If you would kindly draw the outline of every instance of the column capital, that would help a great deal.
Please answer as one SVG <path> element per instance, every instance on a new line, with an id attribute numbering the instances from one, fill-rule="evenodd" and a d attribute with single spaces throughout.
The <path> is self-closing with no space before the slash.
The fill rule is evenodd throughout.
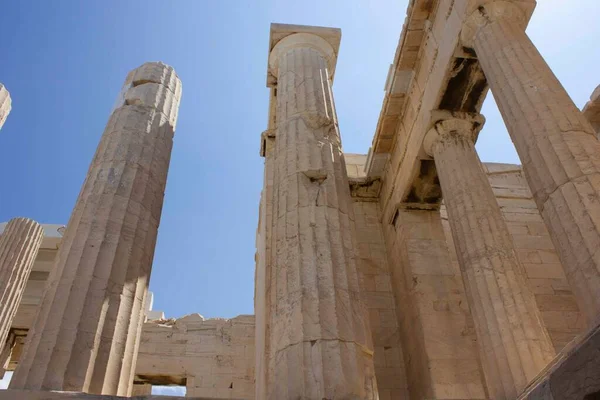
<path id="1" fill-rule="evenodd" d="M 291 49 L 305 47 L 312 48 L 318 51 L 322 54 L 326 61 L 329 74 L 331 81 L 333 79 L 341 37 L 341 30 L 336 28 L 286 24 L 272 23 L 270 30 L 268 67 L 267 76 L 267 87 L 275 87 L 277 74 L 279 58 L 280 54 Z"/>
<path id="2" fill-rule="evenodd" d="M 336 55 L 332 46 L 322 38 L 316 35 L 308 33 L 296 33 L 285 38 L 277 43 L 269 55 L 269 67 L 270 73 L 276 76 L 277 74 L 280 55 L 294 48 L 311 48 L 319 51 L 325 60 L 329 71 L 335 70 L 336 59 Z"/>
<path id="3" fill-rule="evenodd" d="M 476 136 L 483 127 L 485 122 L 484 116 L 478 113 L 454 112 L 443 110 L 433 110 L 431 118 L 432 122 L 431 127 L 425 136 L 423 143 L 423 149 L 428 156 L 434 157 L 434 148 L 437 143 L 445 137 L 450 136 L 462 136 L 470 140 L 474 141 Z"/>
<path id="4" fill-rule="evenodd" d="M 493 0 L 488 2 L 478 1 L 479 5 L 475 6 L 471 14 L 466 17 L 460 36 L 461 43 L 464 47 L 473 48 L 475 37 L 480 28 L 502 19 L 516 22 L 525 29 L 528 22 L 529 18 L 535 7 L 535 1 L 515 1 Z"/>

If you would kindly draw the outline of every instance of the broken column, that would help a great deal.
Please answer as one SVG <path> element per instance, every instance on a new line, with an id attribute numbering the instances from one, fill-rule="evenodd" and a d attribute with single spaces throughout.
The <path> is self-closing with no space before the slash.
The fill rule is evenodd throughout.
<path id="1" fill-rule="evenodd" d="M 11 110 L 11 101 L 10 94 L 6 88 L 0 83 L 0 130 L 5 122 Z"/>
<path id="2" fill-rule="evenodd" d="M 30 274 L 43 238 L 43 229 L 39 223 L 27 218 L 14 218 L 8 222 L 0 238 L 0 348 L 4 348 L 15 314 L 20 303 Z M 4 363 L 6 356 L 0 360 Z"/>
<path id="3" fill-rule="evenodd" d="M 525 387 L 553 358 L 554 352 L 550 339 L 540 317 L 533 293 L 528 288 L 514 248 L 511 236 L 486 175 L 474 147 L 474 137 L 483 124 L 483 116 L 463 113 L 433 112 L 434 125 L 425 138 L 424 147 L 426 152 L 434 158 L 448 215 L 449 222 L 478 339 L 482 365 L 489 394 L 492 399 L 514 399 Z"/>
<path id="4" fill-rule="evenodd" d="M 576 106 L 525 32 L 526 12 L 536 3 L 531 1 L 493 1 L 479 6 L 467 20 L 461 34 L 463 46 L 474 49 L 523 165 L 523 169 L 534 198 L 548 228 L 580 308 L 590 325 L 600 314 L 600 260 L 597 250 L 600 246 L 600 143 L 593 128 Z"/>
<path id="5" fill-rule="evenodd" d="M 49 286 L 45 293 L 24 354 L 11 382 L 10 389 L 57 390 L 127 396 L 131 394 L 141 328 L 144 318 L 144 306 L 160 218 L 181 91 L 181 83 L 173 68 L 161 63 L 147 63 L 129 73 L 118 101 L 106 127 L 70 219 L 49 280 Z"/>
<path id="6" fill-rule="evenodd" d="M 378 397 L 374 372 L 372 340 L 370 336 L 366 308 L 360 293 L 355 251 L 356 243 L 353 210 L 331 89 L 337 49 L 332 43 L 339 43 L 340 33 L 338 29 L 307 27 L 273 24 L 270 38 L 278 38 L 269 56 L 269 72 L 276 81 L 277 99 L 273 189 L 272 266 L 268 284 L 270 288 L 269 355 L 267 399 L 374 399 Z"/>

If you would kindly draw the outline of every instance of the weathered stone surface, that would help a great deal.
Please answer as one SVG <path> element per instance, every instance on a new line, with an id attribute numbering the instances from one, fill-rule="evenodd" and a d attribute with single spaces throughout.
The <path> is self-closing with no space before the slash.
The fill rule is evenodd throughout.
<path id="1" fill-rule="evenodd" d="M 147 383 L 157 385 L 181 385 L 187 387 L 186 396 L 191 397 L 205 397 L 225 399 L 236 398 L 248 400 L 254 399 L 255 361 L 254 339 L 255 331 L 254 316 L 240 316 L 230 319 L 205 319 L 198 314 L 193 314 L 177 319 L 146 322 L 143 326 L 134 383 L 139 384 Z"/>
<path id="2" fill-rule="evenodd" d="M 128 397 L 105 395 L 97 395 L 73 392 L 43 391 L 17 390 L 0 390 L 0 400 L 86 400 L 171 400 L 216 400 L 219 398 L 205 397 L 189 397 L 154 395 L 141 395 L 133 397 Z M 234 398 L 228 398 L 231 400 L 237 400 Z M 245 399 L 236 399 L 239 400 L 247 400 Z"/>
<path id="3" fill-rule="evenodd" d="M 130 73 L 121 92 L 120 99 L 108 122 L 68 225 L 36 320 L 20 364 L 11 381 L 11 389 L 66 390 L 115 395 L 127 395 L 131 392 L 140 334 L 144 316 L 144 306 L 163 200 L 180 91 L 180 82 L 172 68 L 160 63 L 149 63 Z"/>
<path id="4" fill-rule="evenodd" d="M 576 106 L 550 69 L 525 32 L 520 8 L 513 2 L 499 1 L 486 4 L 475 11 L 462 36 L 466 45 L 472 44 L 522 162 L 524 171 L 534 198 L 547 226 L 581 310 L 590 325 L 600 314 L 600 258 L 596 257 L 600 242 L 600 143 L 593 128 Z"/>
<path id="5" fill-rule="evenodd" d="M 10 94 L 6 88 L 0 83 L 0 130 L 5 122 L 11 110 L 11 99 Z"/>
<path id="6" fill-rule="evenodd" d="M 401 343 L 400 328 L 396 316 L 397 312 L 384 238 L 377 203 L 370 201 L 362 201 L 363 197 L 354 197 L 354 206 L 355 224 L 357 235 L 357 262 L 362 292 L 369 315 L 369 320 L 374 348 L 374 364 L 378 390 L 379 400 L 395 400 L 408 399 L 408 392 L 409 384 L 406 376 L 405 361 Z M 346 163 L 355 161 L 351 156 L 346 158 Z"/>
<path id="7" fill-rule="evenodd" d="M 486 399 L 486 394 L 477 349 L 475 332 L 457 262 L 453 262 L 443 228 L 440 212 L 436 210 L 426 211 L 400 209 L 392 221 L 383 223 L 400 335 L 403 349 L 410 399 Z"/>
<path id="8" fill-rule="evenodd" d="M 440 179 L 450 226 L 475 326 L 488 393 L 493 399 L 512 399 L 553 359 L 554 350 L 536 305 L 533 293 L 529 290 L 513 245 L 512 239 L 485 173 L 475 150 L 473 139 L 483 123 L 482 117 L 467 115 L 456 116 L 444 113 L 429 132 L 425 140 L 426 152 L 434 158 Z"/>
<path id="9" fill-rule="evenodd" d="M 600 325 L 596 325 L 585 333 L 579 336 L 567 346 L 527 389 L 517 398 L 520 400 L 551 400 L 574 399 L 592 400 L 597 399 L 600 393 Z"/>
<path id="10" fill-rule="evenodd" d="M 375 399 L 377 394 L 372 345 L 366 308 L 360 290 L 355 251 L 356 239 L 353 220 L 354 216 L 331 90 L 331 72 L 335 64 L 337 50 L 316 31 L 291 34 L 279 41 L 271 51 L 269 62 L 271 74 L 277 77 L 277 122 L 274 154 L 272 258 L 271 276 L 267 278 L 270 293 L 269 344 L 267 383 L 267 399 L 301 398 L 312 399 L 336 398 Z"/>
<path id="11" fill-rule="evenodd" d="M 14 218 L 8 222 L 0 237 L 0 344 L 4 349 L 0 367 L 2 374 L 15 342 L 14 337 L 7 341 L 19 305 L 22 299 L 26 285 L 43 239 L 43 229 L 37 222 L 26 218 Z"/>
<path id="12" fill-rule="evenodd" d="M 600 134 L 600 85 L 594 91 L 590 97 L 590 101 L 587 103 L 582 111 L 584 115 L 589 122 L 595 130 L 597 134 Z"/>

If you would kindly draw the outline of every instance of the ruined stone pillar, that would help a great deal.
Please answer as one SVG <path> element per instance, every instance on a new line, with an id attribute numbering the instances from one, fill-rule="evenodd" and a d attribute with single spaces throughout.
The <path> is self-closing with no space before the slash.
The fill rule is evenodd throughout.
<path id="1" fill-rule="evenodd" d="M 497 399 L 514 399 L 520 392 L 553 358 L 554 350 L 538 311 L 533 294 L 526 285 L 522 267 L 518 262 L 511 237 L 489 182 L 474 148 L 474 134 L 483 126 L 483 116 L 462 114 L 460 118 L 438 119 L 439 114 L 433 113 L 438 121 L 428 133 L 424 143 L 425 151 L 434 158 L 448 215 L 449 222 L 477 335 L 484 374 L 490 398 Z"/>
<path id="2" fill-rule="evenodd" d="M 10 94 L 4 86 L 0 82 L 0 130 L 5 122 L 11 110 L 11 101 Z"/>
<path id="3" fill-rule="evenodd" d="M 525 32 L 525 14 L 521 7 L 533 3 L 522 1 L 495 1 L 482 5 L 468 18 L 461 34 L 463 45 L 474 49 L 523 165 L 523 169 L 536 202 L 559 254 L 568 279 L 582 311 L 590 324 L 600 315 L 600 258 L 597 250 L 600 246 L 600 145 L 593 128 L 573 102 Z"/>
<path id="4" fill-rule="evenodd" d="M 43 238 L 43 229 L 40 224 L 30 219 L 24 218 L 14 218 L 9 221 L 0 237 L 0 348 L 3 348 L 7 340 L 14 316 L 20 303 L 30 274 Z"/>
<path id="5" fill-rule="evenodd" d="M 131 393 L 141 327 L 144 320 L 144 306 L 160 218 L 182 85 L 173 68 L 161 63 L 147 63 L 129 73 L 119 99 L 106 127 L 68 224 L 35 322 L 20 364 L 11 381 L 11 389 L 60 390 L 126 396 Z"/>
<path id="6" fill-rule="evenodd" d="M 268 399 L 376 399 L 378 395 L 374 372 L 372 340 L 370 336 L 366 308 L 360 293 L 355 251 L 356 243 L 353 211 L 331 89 L 331 79 L 336 57 L 332 44 L 310 31 L 290 35 L 280 40 L 271 51 L 269 61 L 270 71 L 277 79 L 277 124 L 274 154 L 272 266 L 270 280 L 270 306 Z M 339 29 L 315 28 L 324 31 L 339 35 Z"/>

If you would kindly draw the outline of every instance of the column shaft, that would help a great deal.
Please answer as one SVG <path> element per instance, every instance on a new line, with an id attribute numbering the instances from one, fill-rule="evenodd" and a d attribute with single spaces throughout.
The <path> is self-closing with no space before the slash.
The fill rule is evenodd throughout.
<path id="1" fill-rule="evenodd" d="M 532 292 L 528 289 L 523 274 L 523 269 L 517 259 L 511 237 L 491 187 L 470 138 L 449 130 L 440 136 L 432 151 L 440 180 L 451 229 L 470 307 L 474 319 L 480 350 L 482 364 L 490 398 L 497 399 L 513 399 L 552 359 L 554 352 L 550 339 L 542 323 Z"/>
<path id="2" fill-rule="evenodd" d="M 524 31 L 522 24 L 508 18 L 499 17 L 477 29 L 475 34 L 474 47 L 491 89 L 523 165 L 524 172 L 536 202 L 546 223 L 580 307 L 590 323 L 600 315 L 600 255 L 597 250 L 600 246 L 600 143 L 596 138 L 593 128 L 573 102 Z"/>
<path id="3" fill-rule="evenodd" d="M 277 128 L 274 158 L 272 267 L 270 281 L 271 308 L 269 368 L 268 399 L 376 399 L 377 395 L 373 361 L 373 352 L 365 304 L 361 298 L 355 254 L 356 243 L 353 211 L 328 74 L 326 60 L 320 51 L 312 47 L 292 46 L 278 54 L 277 95 Z"/>
<path id="4" fill-rule="evenodd" d="M 130 73 L 102 137 L 70 219 L 49 280 L 49 286 L 45 293 L 21 362 L 11 382 L 11 388 L 17 389 L 81 391 L 89 393 L 126 396 L 131 393 L 145 301 L 162 207 L 176 118 L 181 92 L 181 84 L 173 69 L 161 63 L 147 63 Z"/>
<path id="5" fill-rule="evenodd" d="M 0 349 L 5 344 L 15 315 L 21 300 L 43 238 L 43 228 L 35 221 L 25 218 L 14 218 L 8 222 L 0 238 Z"/>

